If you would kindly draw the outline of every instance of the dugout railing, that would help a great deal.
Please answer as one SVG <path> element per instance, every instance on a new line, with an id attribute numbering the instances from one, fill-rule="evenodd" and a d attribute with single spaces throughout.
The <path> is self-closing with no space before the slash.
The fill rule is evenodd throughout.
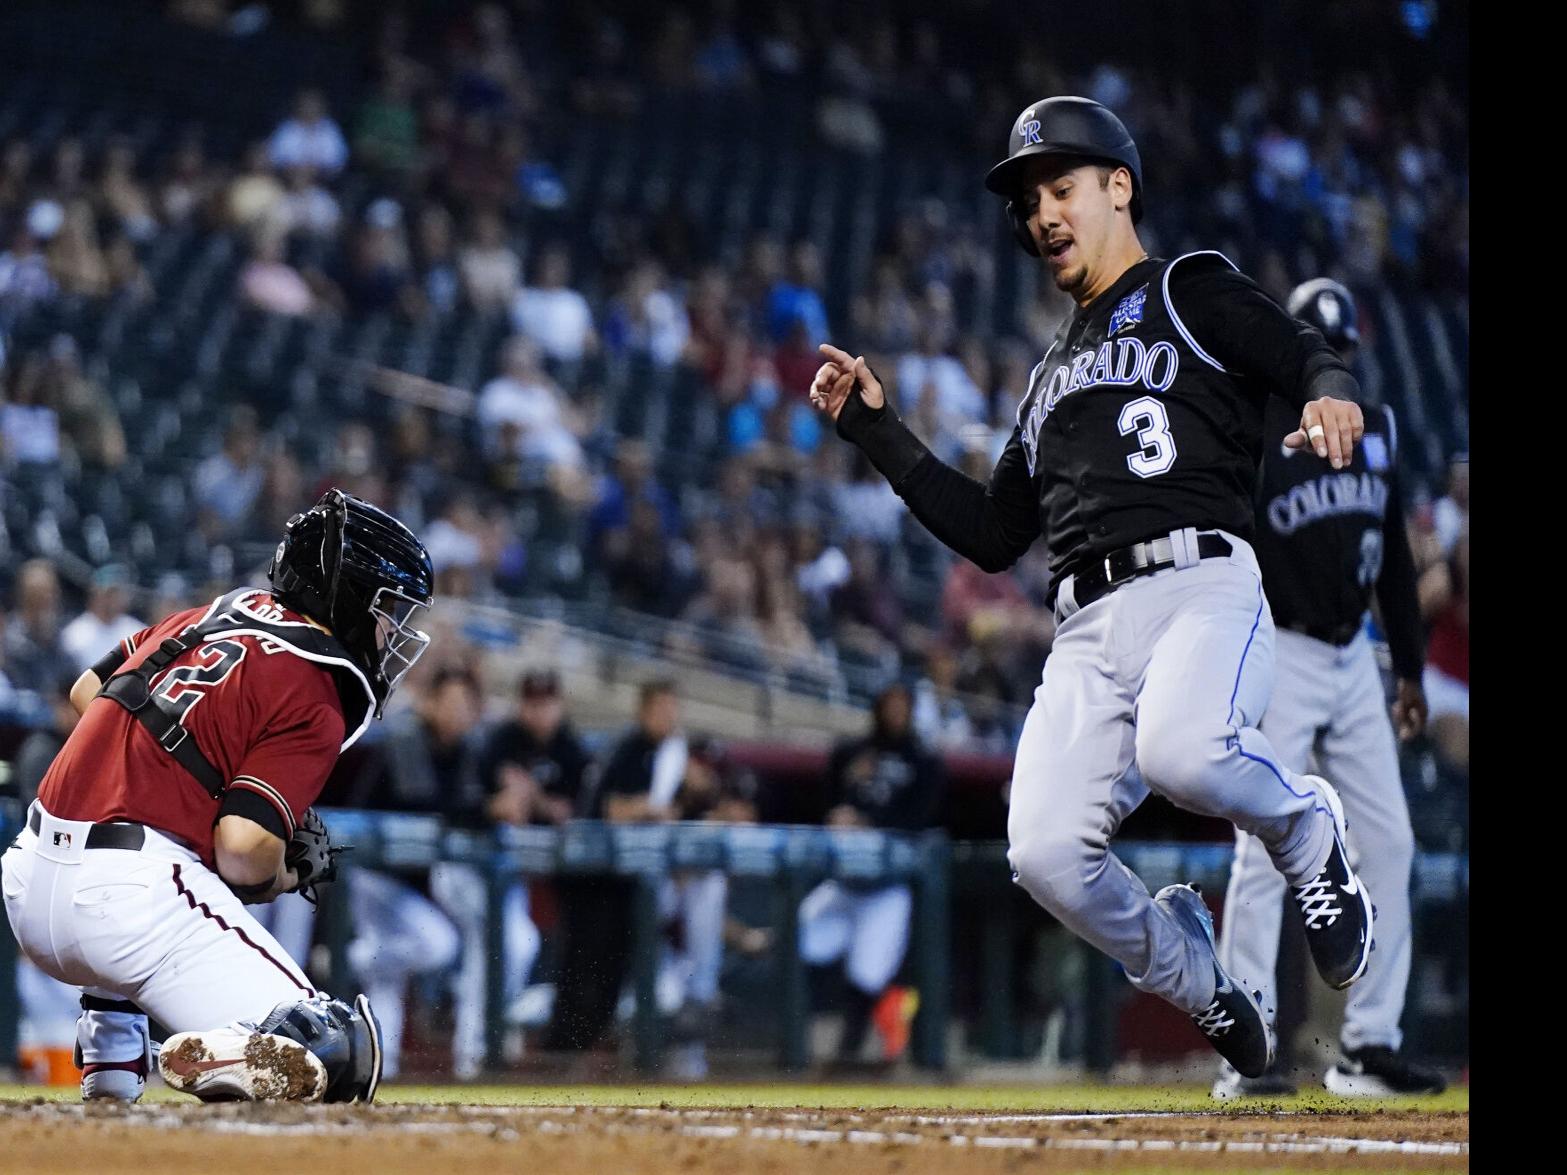
<path id="1" fill-rule="evenodd" d="M 632 1047 L 638 1072 L 657 1072 L 665 1043 L 655 993 L 659 953 L 658 886 L 673 870 L 721 870 L 732 878 L 764 882 L 771 891 L 779 1068 L 795 1072 L 809 1065 L 810 985 L 797 945 L 799 904 L 812 886 L 824 879 L 907 882 L 914 897 L 907 975 L 920 996 L 910 1044 L 915 1064 L 932 1071 L 946 1070 L 952 1009 L 951 922 L 955 899 L 979 916 L 977 981 L 983 994 L 973 1031 L 980 1055 L 1004 1059 L 1017 1030 L 1012 951 L 1018 936 L 1028 930 L 1016 912 L 1003 842 L 950 841 L 942 831 L 913 834 L 803 826 L 690 823 L 621 826 L 578 820 L 559 827 L 505 828 L 487 834 L 449 829 L 436 817 L 366 811 L 324 810 L 333 838 L 354 847 L 342 860 L 343 872 L 372 867 L 394 873 L 426 869 L 441 861 L 470 865 L 487 888 L 486 1050 L 492 1067 L 500 1061 L 504 1028 L 500 907 L 507 887 L 517 879 L 616 874 L 633 882 L 630 983 L 634 996 Z M 1116 852 L 1152 889 L 1177 881 L 1198 881 L 1208 893 L 1223 893 L 1232 853 L 1225 844 L 1130 841 L 1116 845 Z M 1090 1071 L 1105 1072 L 1118 1058 L 1117 1016 L 1128 991 L 1113 960 L 1082 947 L 1082 1062 Z M 1415 909 L 1440 909 L 1445 925 L 1467 925 L 1468 855 L 1420 852 L 1415 861 Z M 346 878 L 322 889 L 320 935 L 327 948 L 330 975 L 316 977 L 331 991 L 353 982 L 347 949 L 353 935 Z M 0 934 L 0 1058 L 15 1057 L 20 1009 L 16 987 L 15 942 Z M 18 804 L 0 804 L 0 845 L 17 835 L 24 813 Z"/>

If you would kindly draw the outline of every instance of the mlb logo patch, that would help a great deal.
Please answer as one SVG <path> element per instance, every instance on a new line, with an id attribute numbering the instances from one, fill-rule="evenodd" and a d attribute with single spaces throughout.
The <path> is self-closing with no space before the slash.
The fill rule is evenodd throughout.
<path id="1" fill-rule="evenodd" d="M 1369 467 L 1372 471 L 1381 472 L 1388 469 L 1390 462 L 1386 439 L 1379 435 L 1367 434 L 1362 437 L 1361 444 Z"/>
<path id="2" fill-rule="evenodd" d="M 53 834 L 53 842 L 56 847 L 62 847 L 67 848 L 71 847 L 72 841 L 72 837 L 71 833 L 62 831 L 55 831 Z"/>
<path id="3" fill-rule="evenodd" d="M 1141 322 L 1148 289 L 1147 284 L 1123 298 L 1113 311 L 1106 337 L 1114 337 L 1119 331 L 1130 328 Z"/>

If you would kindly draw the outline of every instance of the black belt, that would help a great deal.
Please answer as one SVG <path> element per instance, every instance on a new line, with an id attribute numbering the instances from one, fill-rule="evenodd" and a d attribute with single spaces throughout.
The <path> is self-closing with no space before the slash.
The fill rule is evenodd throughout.
<path id="1" fill-rule="evenodd" d="M 1164 536 L 1114 551 L 1100 558 L 1087 559 L 1073 577 L 1073 597 L 1078 608 L 1086 607 L 1127 582 L 1176 566 L 1175 545 L 1169 537 Z M 1205 533 L 1197 536 L 1197 554 L 1199 558 L 1226 557 L 1233 552 L 1232 544 L 1220 535 Z"/>
<path id="2" fill-rule="evenodd" d="M 1346 621 L 1335 626 L 1319 625 L 1296 621 L 1282 622 L 1278 626 L 1307 636 L 1313 639 L 1339 647 L 1349 644 L 1360 633 L 1362 626 L 1362 618 L 1357 618 L 1353 621 Z"/>
<path id="3" fill-rule="evenodd" d="M 103 849 L 140 850 L 145 844 L 145 828 L 141 824 L 116 822 L 112 823 L 96 823 L 91 825 L 86 836 L 85 847 L 91 849 Z M 28 826 L 35 834 L 41 834 L 41 816 L 38 808 L 34 807 L 29 813 Z"/>

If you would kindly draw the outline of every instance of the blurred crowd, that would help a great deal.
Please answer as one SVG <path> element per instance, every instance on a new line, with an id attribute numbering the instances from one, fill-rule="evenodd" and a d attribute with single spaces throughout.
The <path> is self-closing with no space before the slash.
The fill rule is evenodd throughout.
<path id="1" fill-rule="evenodd" d="M 910 526 L 899 499 L 851 447 L 837 442 L 804 401 L 822 338 L 866 352 L 937 453 L 982 478 L 1005 439 L 1032 365 L 1068 306 L 1046 287 L 994 329 L 977 324 L 974 295 L 997 279 L 996 225 L 931 197 L 894 210 L 880 230 L 864 288 L 832 290 L 820 243 L 754 232 L 738 256 L 714 256 L 702 227 L 674 203 L 649 223 L 595 225 L 602 246 L 588 258 L 567 243 L 573 201 L 550 138 L 554 110 L 631 120 L 654 94 L 695 91 L 714 100 L 779 93 L 806 104 L 820 144 L 870 157 L 908 139 L 909 125 L 939 105 L 944 136 L 999 147 L 1022 99 L 1050 92 L 1088 93 L 1121 112 L 1138 136 L 1151 179 L 1148 232 L 1155 250 L 1220 247 L 1280 297 L 1298 279 L 1328 273 L 1367 293 L 1394 284 L 1467 298 L 1467 110 L 1439 77 L 1411 85 L 1369 66 L 1266 56 L 1216 99 L 1188 61 L 1141 64 L 1065 60 L 1041 37 L 973 42 L 930 14 L 848 14 L 819 4 L 639 6 L 596 0 L 557 14 L 538 2 L 362 10 L 346 3 L 282 6 L 275 18 L 362 37 L 366 75 L 350 101 L 302 89 L 265 134 L 232 156 L 213 150 L 199 119 L 179 141 L 149 151 L 116 137 L 91 152 L 69 135 L 41 152 L 21 133 L 0 144 L 0 332 L 55 300 L 139 301 L 157 297 L 143 260 L 166 233 L 229 234 L 246 253 L 231 299 L 266 315 L 325 321 L 504 321 L 509 336 L 475 387 L 453 387 L 379 368 L 372 383 L 395 404 L 386 420 L 340 420 L 326 461 L 307 466 L 272 427 L 271 405 L 236 404 L 212 450 L 194 455 L 188 478 L 201 542 L 265 548 L 295 507 L 332 483 L 394 508 L 427 538 L 444 597 L 496 602 L 540 590 L 534 532 L 542 510 L 574 554 L 550 569 L 549 582 L 641 615 L 666 649 L 812 688 L 899 675 L 916 682 L 915 723 L 935 745 L 1009 750 L 1051 638 L 1042 550 L 1000 577 L 951 559 Z M 17 336 L 4 355 L 0 458 L 9 477 L 60 464 L 112 473 L 141 442 L 71 335 Z M 1467 463 L 1450 484 L 1415 488 L 1411 529 L 1428 572 L 1422 591 L 1446 676 L 1467 686 Z M 714 460 L 678 477 L 661 441 L 615 428 L 602 393 L 607 373 L 630 363 L 714 421 Z M 31 564 L 10 577 L 3 684 L 51 697 L 57 667 L 39 650 L 56 612 L 89 584 Z M 182 1 L 166 8 L 179 21 L 265 36 L 266 8 Z"/>

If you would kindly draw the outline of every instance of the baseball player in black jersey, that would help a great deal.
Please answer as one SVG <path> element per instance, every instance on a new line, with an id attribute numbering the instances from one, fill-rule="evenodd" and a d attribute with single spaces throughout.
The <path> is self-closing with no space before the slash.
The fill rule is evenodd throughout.
<path id="1" fill-rule="evenodd" d="M 1400 1022 L 1411 961 L 1410 874 L 1415 843 L 1402 787 L 1393 728 L 1364 619 L 1374 591 L 1390 649 L 1397 694 L 1392 716 L 1401 738 L 1415 738 L 1424 727 L 1423 638 L 1415 574 L 1397 476 L 1398 432 L 1389 408 L 1368 411 L 1365 433 L 1348 466 L 1337 472 L 1312 455 L 1274 443 L 1264 450 L 1257 497 L 1255 547 L 1277 629 L 1277 684 L 1260 728 L 1285 761 L 1304 764 L 1312 754 L 1339 789 L 1355 831 L 1356 866 L 1377 898 L 1377 954 L 1348 1001 L 1342 1035 L 1344 1059 L 1328 1071 L 1323 1082 L 1333 1092 L 1351 1096 L 1441 1092 L 1442 1078 L 1400 1055 Z M 1265 1008 L 1277 1007 L 1272 997 L 1285 883 L 1254 836 L 1239 830 L 1220 941 L 1220 960 L 1230 974 L 1265 991 Z M 1327 278 L 1299 285 L 1288 301 L 1289 312 L 1318 329 L 1348 362 L 1358 342 L 1355 306 L 1347 289 Z M 1292 1092 L 1291 1083 L 1278 1072 L 1246 1079 L 1226 1065 L 1212 1092 L 1219 1098 Z M 1272 401 L 1265 416 L 1265 436 L 1280 439 L 1295 426 L 1288 409 Z"/>
<path id="2" fill-rule="evenodd" d="M 1294 773 L 1256 727 L 1272 690 L 1274 627 L 1249 539 L 1267 398 L 1282 398 L 1299 422 L 1286 441 L 1343 468 L 1364 428 L 1354 378 L 1317 332 L 1298 322 L 1217 252 L 1150 259 L 1138 239 L 1144 180 L 1136 146 L 1115 114 L 1086 98 L 1056 97 L 1028 106 L 1013 124 L 1008 157 L 988 173 L 986 186 L 1004 197 L 1018 241 L 1078 304 L 1031 375 L 1011 437 L 986 486 L 942 464 L 902 423 L 864 359 L 825 344 L 811 397 L 866 454 L 933 535 L 989 572 L 1007 568 L 1042 536 L 1050 552 L 1058 631 L 1018 745 L 1008 826 L 1013 875 L 1048 912 L 1122 965 L 1132 983 L 1186 1010 L 1217 1050 L 1243 1075 L 1261 1075 L 1273 1059 L 1273 1038 L 1257 1001 L 1218 963 L 1210 913 L 1192 886 L 1168 886 L 1155 895 L 1107 849 L 1110 836 L 1152 788 L 1189 810 L 1220 817 L 1257 836 L 1296 894 L 1314 962 L 1330 985 L 1345 988 L 1364 973 L 1371 950 L 1372 902 L 1350 867 L 1341 804 L 1326 780 Z"/>

